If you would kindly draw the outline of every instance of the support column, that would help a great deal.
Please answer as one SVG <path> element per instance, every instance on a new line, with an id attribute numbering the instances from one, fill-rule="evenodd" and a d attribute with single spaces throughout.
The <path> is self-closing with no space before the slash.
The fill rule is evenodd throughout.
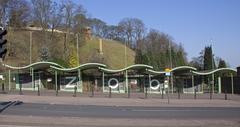
<path id="1" fill-rule="evenodd" d="M 78 85 L 80 93 L 81 92 L 83 92 L 83 87 L 82 80 L 81 71 L 82 70 L 78 69 L 78 80 L 79 80 L 77 85 Z M 81 88 L 81 89 L 80 90 L 80 88 Z"/>
<path id="2" fill-rule="evenodd" d="M 233 81 L 233 74 L 231 72 L 231 84 L 232 90 L 232 94 L 234 94 L 234 90 Z"/>
<path id="3" fill-rule="evenodd" d="M 148 75 L 149 81 L 149 91 L 151 95 L 151 75 L 150 74 Z"/>
<path id="4" fill-rule="evenodd" d="M 173 90 L 174 90 L 173 85 L 173 75 L 172 71 L 170 75 L 171 77 L 170 76 L 171 84 L 171 89 L 172 91 L 171 91 L 173 95 Z"/>
<path id="5" fill-rule="evenodd" d="M 105 84 L 105 76 L 103 71 L 102 74 L 102 86 L 103 92 L 104 94 Z"/>
<path id="6" fill-rule="evenodd" d="M 221 77 L 218 77 L 218 93 L 221 94 Z"/>
<path id="7" fill-rule="evenodd" d="M 8 89 L 9 87 L 9 91 L 11 91 L 11 70 L 8 71 L 9 73 L 8 77 L 9 75 L 9 82 L 8 87 L 9 85 Z"/>
<path id="8" fill-rule="evenodd" d="M 195 88 L 194 81 L 194 75 L 192 75 L 192 84 L 193 94 L 195 92 Z"/>
<path id="9" fill-rule="evenodd" d="M 38 77 L 38 87 L 37 85 L 38 89 L 37 87 L 38 92 L 38 96 L 40 96 L 40 90 L 41 82 L 40 78 L 41 80 L 40 73 L 39 71 L 38 75 L 39 79 Z"/>
<path id="10" fill-rule="evenodd" d="M 56 91 L 56 96 L 58 96 L 58 89 L 57 80 L 58 82 L 57 77 L 57 71 L 55 71 L 55 85 L 56 89 L 55 87 Z"/>
<path id="11" fill-rule="evenodd" d="M 128 85 L 128 73 L 126 69 L 125 74 L 125 85 L 126 91 L 124 91 L 128 93 L 129 92 Z"/>
<path id="12" fill-rule="evenodd" d="M 214 91 L 215 88 L 214 85 L 215 85 L 214 78 L 214 72 L 212 75 L 212 93 L 214 94 L 215 89 Z"/>
<path id="13" fill-rule="evenodd" d="M 34 78 L 34 72 L 33 68 L 30 68 L 32 77 L 32 87 L 34 92 L 35 90 L 35 84 L 34 81 L 35 83 Z"/>

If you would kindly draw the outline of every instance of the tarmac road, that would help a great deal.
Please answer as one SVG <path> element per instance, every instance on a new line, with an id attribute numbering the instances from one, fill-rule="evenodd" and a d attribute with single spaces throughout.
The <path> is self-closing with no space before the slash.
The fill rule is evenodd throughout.
<path id="1" fill-rule="evenodd" d="M 153 119 L 151 118 L 158 119 L 196 119 L 240 119 L 240 107 L 146 107 L 136 106 L 138 107 L 130 106 L 105 106 L 83 105 L 67 105 L 47 104 L 25 103 L 17 103 L 10 106 L 0 113 L 0 115 L 8 115 L 31 116 L 35 116 L 58 117 L 76 117 L 99 118 L 136 118 Z"/>

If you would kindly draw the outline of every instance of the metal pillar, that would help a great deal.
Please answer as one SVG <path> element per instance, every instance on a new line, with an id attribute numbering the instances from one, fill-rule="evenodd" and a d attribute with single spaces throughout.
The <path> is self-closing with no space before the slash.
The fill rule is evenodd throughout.
<path id="1" fill-rule="evenodd" d="M 79 65 L 79 43 L 78 32 L 76 35 L 77 44 L 76 48 L 77 46 L 77 65 Z"/>
<path id="2" fill-rule="evenodd" d="M 55 87 L 56 91 L 56 96 L 58 96 L 58 91 L 57 78 L 57 71 L 55 71 L 55 85 L 56 89 Z"/>
<path id="3" fill-rule="evenodd" d="M 218 93 L 221 94 L 221 77 L 218 77 Z"/>
<path id="4" fill-rule="evenodd" d="M 9 91 L 11 91 L 11 70 L 9 70 L 9 82 L 8 87 L 9 85 L 8 89 L 9 87 Z"/>
<path id="5" fill-rule="evenodd" d="M 128 93 L 129 92 L 128 85 L 128 73 L 126 69 L 125 74 L 125 85 L 126 91 L 124 91 Z"/>
<path id="6" fill-rule="evenodd" d="M 103 71 L 102 74 L 102 87 L 104 93 L 105 85 L 105 76 Z"/>
<path id="7" fill-rule="evenodd" d="M 214 84 L 215 86 L 214 77 L 215 77 L 213 72 L 212 77 L 212 93 L 214 94 L 215 91 L 213 90 L 215 89 Z"/>
<path id="8" fill-rule="evenodd" d="M 37 91 L 38 89 L 38 96 L 40 96 L 40 82 L 41 84 L 40 76 L 40 72 L 37 74 L 39 74 L 38 77 L 39 77 L 38 82 L 39 80 L 38 85 L 37 87 L 38 87 Z"/>
<path id="9" fill-rule="evenodd" d="M 32 62 L 32 31 L 30 31 L 30 47 L 29 45 L 30 51 L 30 60 L 29 58 L 30 65 Z"/>
<path id="10" fill-rule="evenodd" d="M 79 85 L 77 86 L 82 88 L 80 89 L 79 87 L 79 91 L 82 92 L 83 88 L 82 79 L 81 75 L 81 71 L 82 70 L 78 69 L 78 80 L 79 80 L 77 85 Z"/>
<path id="11" fill-rule="evenodd" d="M 172 71 L 170 75 L 171 77 L 170 76 L 171 83 L 171 85 L 172 95 L 174 90 L 173 85 L 173 73 Z"/>
<path id="12" fill-rule="evenodd" d="M 151 75 L 150 74 L 148 75 L 149 81 L 149 91 L 151 95 Z"/>
<path id="13" fill-rule="evenodd" d="M 232 94 L 234 94 L 234 90 L 233 81 L 233 74 L 231 72 L 231 84 L 232 90 Z"/>
<path id="14" fill-rule="evenodd" d="M 34 81 L 35 83 L 34 78 L 34 72 L 33 68 L 30 68 L 32 79 L 32 87 L 34 92 L 35 90 L 35 84 Z"/>
<path id="15" fill-rule="evenodd" d="M 194 81 L 194 75 L 192 75 L 192 84 L 193 94 L 195 92 L 195 88 Z"/>
<path id="16" fill-rule="evenodd" d="M 109 98 L 111 98 L 111 96 L 112 92 L 111 94 L 112 89 L 113 88 L 109 87 Z"/>

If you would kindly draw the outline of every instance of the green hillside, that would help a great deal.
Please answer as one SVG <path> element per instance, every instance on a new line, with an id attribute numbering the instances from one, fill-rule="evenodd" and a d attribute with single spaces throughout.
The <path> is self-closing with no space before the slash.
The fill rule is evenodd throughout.
<path id="1" fill-rule="evenodd" d="M 107 40 L 103 39 L 102 44 L 103 51 L 101 54 L 99 51 L 99 40 L 97 37 L 92 39 L 85 42 L 79 42 L 79 58 L 80 64 L 91 62 L 98 62 L 106 64 L 109 68 L 116 69 L 125 67 L 125 45 L 120 42 L 115 41 L 111 40 Z M 74 49 L 76 55 L 76 39 L 74 35 L 70 35 L 68 40 L 65 44 L 67 49 L 64 48 L 64 41 L 66 39 L 63 33 L 54 33 L 54 39 L 51 35 L 51 32 L 46 32 L 45 35 L 40 31 L 32 31 L 32 48 L 31 46 L 32 54 L 32 63 L 34 62 L 41 61 L 40 57 L 41 47 L 48 47 L 49 55 L 49 62 L 53 59 L 58 59 L 53 61 L 59 61 L 60 64 L 64 63 L 66 64 L 70 63 L 68 58 L 69 56 Z M 8 36 L 7 34 L 8 44 L 7 46 L 8 50 L 8 55 L 6 56 L 5 63 L 15 66 L 22 66 L 30 64 L 30 30 L 8 30 Z M 126 53 L 127 55 L 127 65 L 133 65 L 135 60 L 135 52 L 127 47 Z"/>
<path id="2" fill-rule="evenodd" d="M 97 56 L 100 62 L 102 58 L 103 63 L 107 64 L 109 68 L 112 68 L 117 69 L 125 67 L 125 46 L 121 43 L 116 41 L 110 40 L 103 40 L 102 43 L 102 48 L 103 50 L 101 55 L 99 52 L 99 39 L 95 38 L 93 39 L 88 41 L 79 49 L 80 59 L 80 63 L 92 62 L 91 59 L 97 58 L 93 56 Z M 132 50 L 128 48 L 127 47 L 126 54 L 126 60 L 127 65 L 131 65 L 134 64 L 135 52 Z M 99 61 L 94 61 L 93 59 L 93 62 L 97 62 Z"/>

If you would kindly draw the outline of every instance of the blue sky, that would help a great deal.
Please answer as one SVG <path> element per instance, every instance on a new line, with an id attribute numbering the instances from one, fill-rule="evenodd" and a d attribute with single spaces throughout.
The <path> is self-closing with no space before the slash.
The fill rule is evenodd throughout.
<path id="1" fill-rule="evenodd" d="M 132 17 L 141 19 L 145 24 L 148 29 L 153 28 L 171 35 L 176 43 L 182 43 L 187 53 L 188 61 L 193 57 L 199 56 L 199 52 L 206 46 L 212 44 L 213 46 L 213 50 L 215 55 L 220 57 L 227 61 L 230 65 L 232 67 L 240 66 L 240 0 L 74 0 L 82 5 L 87 11 L 90 16 L 98 18 L 104 21 L 108 24 L 115 25 L 122 19 L 126 17 Z"/>

